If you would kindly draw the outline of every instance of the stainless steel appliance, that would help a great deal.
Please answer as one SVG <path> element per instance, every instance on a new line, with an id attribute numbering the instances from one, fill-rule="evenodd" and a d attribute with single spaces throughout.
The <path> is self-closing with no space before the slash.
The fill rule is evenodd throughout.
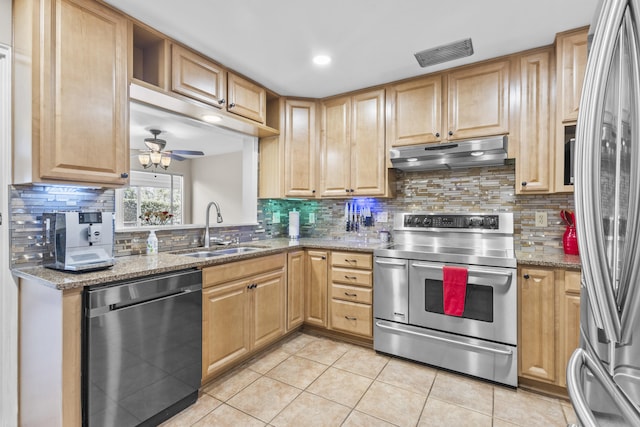
<path id="1" fill-rule="evenodd" d="M 92 287 L 84 292 L 83 352 L 83 426 L 156 426 L 196 401 L 201 381 L 202 317 L 202 283 L 200 270 L 190 270 L 133 281 Z"/>
<path id="2" fill-rule="evenodd" d="M 517 387 L 517 279 L 513 235 L 513 213 L 438 214 L 430 213 L 404 213 L 396 216 L 393 236 L 394 244 L 385 249 L 374 251 L 374 350 L 422 362 Z M 463 267 L 467 272 L 463 312 L 460 316 L 445 314 L 443 272 L 445 267 Z"/>
<path id="3" fill-rule="evenodd" d="M 578 119 L 576 141 L 576 180 L 575 185 L 576 219 L 582 268 L 580 319 L 580 346 L 573 354 L 567 367 L 568 390 L 579 421 L 583 426 L 611 425 L 640 426 L 640 143 L 640 2 L 636 0 L 606 0 L 601 3 L 595 22 L 590 31 L 592 37 Z"/>
<path id="4" fill-rule="evenodd" d="M 43 259 L 43 266 L 53 269 L 75 271 L 83 271 L 103 269 L 114 265 L 113 247 L 114 241 L 114 212 L 59 212 L 57 213 L 44 213 L 42 218 L 45 247 Z"/>

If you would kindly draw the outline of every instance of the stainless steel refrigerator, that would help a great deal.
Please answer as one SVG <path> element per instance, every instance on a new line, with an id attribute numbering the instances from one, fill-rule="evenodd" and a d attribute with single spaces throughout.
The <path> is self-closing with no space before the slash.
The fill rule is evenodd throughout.
<path id="1" fill-rule="evenodd" d="M 580 346 L 573 354 L 567 367 L 567 379 L 569 394 L 580 424 L 584 426 L 640 426 L 640 162 L 640 0 L 602 0 L 597 16 L 590 30 L 590 47 L 577 127 L 575 164 L 576 170 L 575 195 L 578 238 L 582 267 Z"/>

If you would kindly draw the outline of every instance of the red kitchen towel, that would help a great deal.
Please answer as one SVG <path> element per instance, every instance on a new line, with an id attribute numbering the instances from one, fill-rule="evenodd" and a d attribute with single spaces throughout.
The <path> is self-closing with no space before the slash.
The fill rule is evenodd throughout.
<path id="1" fill-rule="evenodd" d="M 466 291 L 467 279 L 468 273 L 466 268 L 462 267 L 444 266 L 443 269 L 443 296 L 444 314 L 455 316 L 461 317 L 464 311 Z"/>

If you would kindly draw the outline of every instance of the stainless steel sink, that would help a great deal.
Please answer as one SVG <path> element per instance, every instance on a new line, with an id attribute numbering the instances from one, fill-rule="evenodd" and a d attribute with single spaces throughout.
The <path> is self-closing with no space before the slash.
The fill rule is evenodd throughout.
<path id="1" fill-rule="evenodd" d="M 231 255 L 248 253 L 261 250 L 263 248 L 251 247 L 246 247 L 237 247 L 215 250 L 202 251 L 198 251 L 181 254 L 180 255 L 198 258 L 206 258 L 222 256 L 227 255 Z"/>

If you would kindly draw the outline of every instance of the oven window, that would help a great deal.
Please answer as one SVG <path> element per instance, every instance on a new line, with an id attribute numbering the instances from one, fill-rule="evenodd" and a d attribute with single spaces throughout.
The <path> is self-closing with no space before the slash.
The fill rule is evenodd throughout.
<path id="1" fill-rule="evenodd" d="M 493 287 L 481 285 L 467 284 L 466 288 L 465 303 L 465 307 L 462 316 L 464 318 L 488 322 L 493 322 Z M 428 312 L 444 314 L 443 297 L 443 281 L 425 279 L 425 310 Z"/>

